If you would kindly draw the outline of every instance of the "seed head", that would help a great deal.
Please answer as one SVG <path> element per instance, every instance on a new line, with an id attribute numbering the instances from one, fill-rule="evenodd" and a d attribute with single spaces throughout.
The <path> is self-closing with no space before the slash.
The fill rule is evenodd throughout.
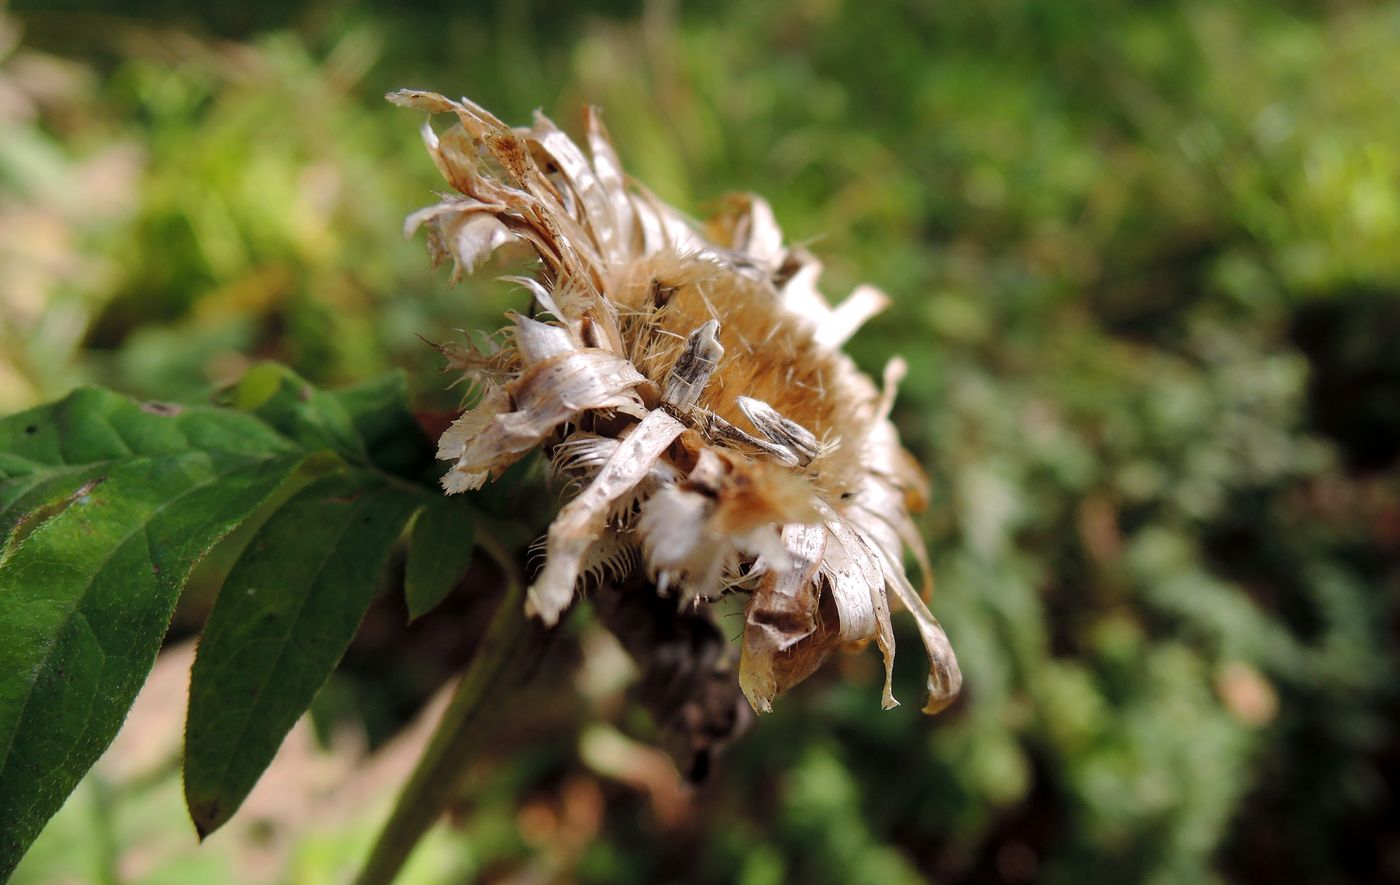
<path id="1" fill-rule="evenodd" d="M 407 233 L 426 226 L 433 260 L 452 259 L 456 279 L 508 244 L 524 244 L 541 260 L 534 277 L 508 277 L 532 293 L 532 317 L 511 312 L 502 342 L 448 351 L 449 361 L 472 381 L 475 402 L 440 439 L 438 458 L 453 462 L 442 483 L 449 494 L 479 487 L 529 452 L 543 448 L 553 475 L 576 492 L 561 509 L 545 540 L 545 565 L 528 590 L 527 612 L 555 624 L 589 572 L 618 583 L 639 568 L 646 592 L 677 596 L 679 606 L 696 607 L 732 590 L 749 593 L 738 678 L 754 710 L 768 711 L 774 697 L 812 673 L 833 648 L 874 639 L 885 658 L 884 707 L 895 706 L 890 679 L 895 652 L 888 593 L 914 616 L 931 660 L 924 710 L 934 714 L 954 700 L 962 680 L 947 637 L 904 572 L 903 549 L 912 550 L 931 589 L 927 557 L 909 513 L 926 505 L 925 481 L 888 416 L 905 364 L 890 360 L 881 390 L 840 349 L 862 323 L 888 304 L 884 294 L 864 285 L 833 309 L 815 286 L 821 265 L 802 249 L 786 246 L 769 205 L 755 195 L 731 195 L 703 225 L 692 221 L 625 176 L 596 111 L 584 113 L 588 154 L 541 114 L 530 128 L 512 129 L 472 102 L 407 89 L 388 96 L 395 103 L 457 118 L 441 135 L 426 121 L 422 133 L 431 157 L 456 193 L 408 218 Z"/>

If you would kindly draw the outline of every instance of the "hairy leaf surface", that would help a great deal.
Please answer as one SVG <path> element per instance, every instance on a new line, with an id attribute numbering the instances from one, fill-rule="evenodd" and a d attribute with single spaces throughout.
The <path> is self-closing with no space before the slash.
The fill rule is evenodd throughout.
<path id="1" fill-rule="evenodd" d="M 304 451 L 254 417 L 224 410 L 141 404 L 102 390 L 81 389 L 58 402 L 0 419 L 0 525 L 6 533 L 0 552 L 0 825 L 0 880 L 10 873 L 31 841 L 112 739 L 152 665 L 180 590 L 195 563 L 274 491 L 303 462 Z"/>

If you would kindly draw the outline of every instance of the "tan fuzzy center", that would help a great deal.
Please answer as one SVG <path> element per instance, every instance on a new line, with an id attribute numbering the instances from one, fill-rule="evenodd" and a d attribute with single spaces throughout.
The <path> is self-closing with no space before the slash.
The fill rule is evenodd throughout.
<path id="1" fill-rule="evenodd" d="M 611 281 L 610 299 L 618 308 L 625 353 L 643 375 L 660 385 L 674 364 L 688 334 L 714 317 L 721 320 L 719 339 L 725 351 L 698 404 L 752 434 L 755 429 L 736 403 L 739 396 L 761 399 L 789 419 L 809 429 L 823 444 L 823 453 L 807 468 L 822 491 L 837 494 L 854 483 L 860 467 L 858 442 L 875 416 L 876 398 L 873 386 L 854 383 L 856 374 L 846 359 L 817 345 L 808 325 L 781 305 L 771 283 L 705 258 L 672 254 L 654 255 L 629 267 Z"/>

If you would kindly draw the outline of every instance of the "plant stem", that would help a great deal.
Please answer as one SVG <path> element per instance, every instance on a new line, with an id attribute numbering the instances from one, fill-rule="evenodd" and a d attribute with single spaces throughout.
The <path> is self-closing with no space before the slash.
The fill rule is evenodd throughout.
<path id="1" fill-rule="evenodd" d="M 523 614 L 524 587 L 513 559 L 490 534 L 478 533 L 477 544 L 496 561 L 506 576 L 507 590 L 478 649 L 461 680 L 424 753 L 404 789 L 356 881 L 358 885 L 388 885 L 396 878 L 416 845 L 451 802 L 460 795 L 469 771 L 469 763 L 490 737 L 489 722 L 538 668 L 554 632 Z"/>

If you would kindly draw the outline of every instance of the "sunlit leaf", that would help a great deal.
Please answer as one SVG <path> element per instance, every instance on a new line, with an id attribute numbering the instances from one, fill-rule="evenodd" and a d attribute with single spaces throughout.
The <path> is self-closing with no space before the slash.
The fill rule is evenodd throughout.
<path id="1" fill-rule="evenodd" d="M 0 520 L 7 532 L 0 560 L 0 755 L 0 878 L 7 876 L 43 825 L 111 741 L 153 662 L 179 593 L 194 564 L 277 488 L 297 468 L 305 453 L 252 417 L 208 408 L 189 409 L 136 403 L 106 391 L 83 389 L 56 403 L 0 419 Z"/>

